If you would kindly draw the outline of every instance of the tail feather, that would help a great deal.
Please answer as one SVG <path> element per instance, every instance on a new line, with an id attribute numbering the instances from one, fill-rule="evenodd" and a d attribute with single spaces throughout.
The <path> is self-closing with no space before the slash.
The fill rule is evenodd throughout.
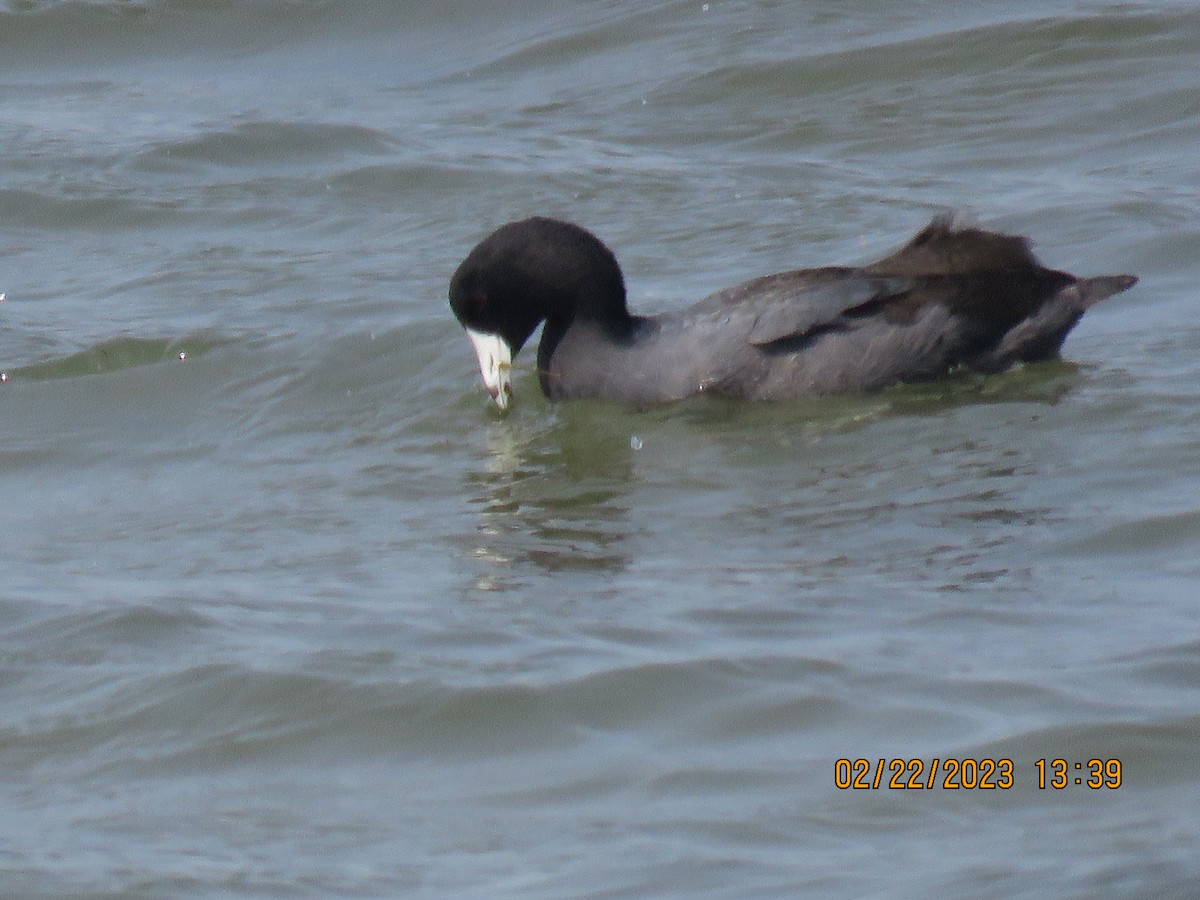
<path id="1" fill-rule="evenodd" d="M 973 367 L 984 372 L 1001 371 L 1016 363 L 1038 361 L 1056 358 L 1067 335 L 1089 307 L 1106 298 L 1129 288 L 1137 282 L 1136 275 L 1122 274 L 1082 278 L 1062 288 L 1035 312 L 1008 330 L 997 344 L 977 356 L 972 362 Z"/>
<path id="2" fill-rule="evenodd" d="M 1137 276 L 1129 274 L 1098 276 L 1078 279 L 1074 286 L 1077 291 L 1081 308 L 1086 309 L 1110 296 L 1125 291 L 1134 285 L 1138 280 Z"/>

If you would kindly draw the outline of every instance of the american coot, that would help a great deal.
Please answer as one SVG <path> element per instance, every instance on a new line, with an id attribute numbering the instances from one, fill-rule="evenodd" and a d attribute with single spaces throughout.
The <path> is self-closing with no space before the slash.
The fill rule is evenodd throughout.
<path id="1" fill-rule="evenodd" d="M 451 307 L 473 343 L 486 388 L 502 410 L 511 403 L 511 361 L 541 321 L 545 323 L 536 359 L 542 391 L 553 400 L 588 397 L 640 404 L 668 402 L 703 393 L 749 400 L 785 400 L 839 392 L 868 391 L 900 382 L 932 379 L 961 366 L 984 373 L 1000 372 L 1016 363 L 1054 358 L 1069 331 L 1089 306 L 1136 283 L 1132 274 L 1080 278 L 1041 266 L 1024 238 L 957 226 L 949 216 L 936 218 L 895 254 L 865 266 L 805 269 L 764 276 L 719 291 L 686 310 L 654 316 L 633 316 L 627 309 L 623 276 L 612 252 L 588 230 L 556 219 L 536 217 L 503 225 L 474 248 L 454 273 L 448 290 Z"/>

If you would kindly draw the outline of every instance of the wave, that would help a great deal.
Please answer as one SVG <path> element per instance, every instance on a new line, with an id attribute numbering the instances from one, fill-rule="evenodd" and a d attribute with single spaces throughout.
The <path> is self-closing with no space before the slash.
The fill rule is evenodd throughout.
<path id="1" fill-rule="evenodd" d="M 20 62 L 58 67 L 78 62 L 108 64 L 157 58 L 175 66 L 195 60 L 224 65 L 233 59 L 284 50 L 291 52 L 309 48 L 321 56 L 331 50 L 345 63 L 361 63 L 361 58 L 346 50 L 347 42 L 385 54 L 394 61 L 393 71 L 405 68 L 408 57 L 421 56 L 421 65 L 408 71 L 428 71 L 430 66 L 461 65 L 464 55 L 450 52 L 453 48 L 495 46 L 496 32 L 539 33 L 555 8 L 548 2 L 540 11 L 529 3 L 515 11 L 504 4 L 440 4 L 429 0 L 402 4 L 381 0 L 347 3 L 327 3 L 310 0 L 236 0 L 220 3 L 201 0 L 10 0 L 0 3 L 0 57 L 9 63 Z M 560 10 L 557 18 L 566 24 L 574 18 Z M 293 60 L 303 64 L 306 56 L 297 54 Z"/>
<path id="2" fill-rule="evenodd" d="M 7 225 L 23 228 L 56 230 L 95 229 L 110 230 L 114 227 L 135 228 L 151 228 L 184 222 L 184 215 L 175 203 L 166 200 L 154 201 L 128 196 L 100 196 L 68 197 L 50 193 L 25 189 L 0 189 L 0 217 Z"/>
<path id="3" fill-rule="evenodd" d="M 95 675 L 92 688 L 72 697 L 48 698 L 47 706 L 0 733 L 4 753 L 44 764 L 57 752 L 76 757 L 94 747 L 106 767 L 121 759 L 152 768 L 270 764 L 282 754 L 351 760 L 386 756 L 487 757 L 500 753 L 571 746 L 591 732 L 635 727 L 714 728 L 701 711 L 729 710 L 731 698 L 755 689 L 752 674 L 736 661 L 712 659 L 637 664 L 547 684 L 519 683 L 453 684 L 422 679 L 352 680 L 346 671 L 380 672 L 394 669 L 397 661 L 388 653 L 353 660 L 326 660 L 339 673 L 276 671 L 234 663 L 205 663 L 130 682 L 115 672 Z M 63 642 L 108 648 L 156 643 L 193 642 L 215 624 L 195 614 L 137 607 L 118 612 L 70 614 L 51 624 L 22 629 L 28 655 L 44 643 L 62 653 Z M 766 663 L 783 679 L 814 671 L 827 678 L 839 667 L 829 661 L 777 660 Z M 829 703 L 791 709 L 788 715 L 828 717 Z M 714 727 L 731 740 L 722 712 Z M 707 724 L 688 725 L 697 716 Z M 36 665 L 25 676 L 37 677 Z"/>
<path id="4" fill-rule="evenodd" d="M 74 353 L 40 362 L 12 368 L 3 373 L 3 381 L 8 382 L 65 379 L 106 374 L 136 367 L 158 364 L 171 360 L 181 361 L 200 356 L 215 348 L 231 343 L 231 339 L 204 333 L 180 338 L 158 337 L 154 338 L 118 337 L 106 340 Z"/>
<path id="5" fill-rule="evenodd" d="M 225 166 L 266 163 L 275 166 L 319 160 L 343 160 L 347 155 L 384 156 L 394 149 L 394 141 L 382 132 L 357 125 L 274 121 L 255 121 L 185 139 L 161 143 L 141 155 L 139 165 L 152 168 L 181 161 L 201 162 Z"/>

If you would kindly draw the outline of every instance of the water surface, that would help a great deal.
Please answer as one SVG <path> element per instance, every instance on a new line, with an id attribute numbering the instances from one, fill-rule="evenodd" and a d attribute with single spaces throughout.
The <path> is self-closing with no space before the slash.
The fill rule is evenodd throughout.
<path id="1" fill-rule="evenodd" d="M 0 424 L 0 894 L 24 897 L 640 897 L 948 896 L 1189 897 L 1196 882 L 1200 752 L 1200 501 L 1200 333 L 1193 310 L 1200 271 L 1200 13 L 1189 3 L 868 4 L 712 2 L 487 4 L 29 0 L 0 5 Z M 495 416 L 444 296 L 450 273 L 473 244 L 501 222 L 535 213 L 568 217 L 596 231 L 620 256 L 636 310 L 677 309 L 724 285 L 785 267 L 861 262 L 888 251 L 947 207 L 1032 237 L 1047 264 L 1081 273 L 1138 272 L 1139 287 L 1092 310 L 1066 343 L 1066 362 L 868 396 L 751 409 L 711 402 L 638 412 L 596 402 L 549 406 L 526 373 L 512 415 Z M 1013 786 L 988 790 L 839 790 L 835 760 L 1011 759 Z M 1121 787 L 1038 789 L 1037 759 L 1120 760 Z"/>

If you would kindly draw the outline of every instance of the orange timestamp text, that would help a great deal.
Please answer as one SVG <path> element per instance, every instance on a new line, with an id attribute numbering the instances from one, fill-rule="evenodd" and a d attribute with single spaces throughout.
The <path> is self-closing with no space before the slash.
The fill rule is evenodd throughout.
<path id="1" fill-rule="evenodd" d="M 906 759 L 900 758 L 855 759 L 839 758 L 834 763 L 834 782 L 837 789 L 966 790 L 1009 790 L 1017 785 L 1017 765 L 1009 758 L 963 758 Z M 1039 789 L 1059 790 L 1072 786 L 1083 786 L 1095 790 L 1120 788 L 1122 781 L 1122 764 L 1120 760 L 1095 758 L 1077 761 L 1047 757 L 1035 761 L 1032 765 Z"/>

